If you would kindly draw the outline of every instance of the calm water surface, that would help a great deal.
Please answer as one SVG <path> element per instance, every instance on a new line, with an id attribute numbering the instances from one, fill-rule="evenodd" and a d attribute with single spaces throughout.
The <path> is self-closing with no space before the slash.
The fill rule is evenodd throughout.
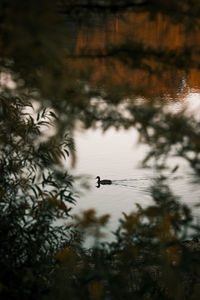
<path id="1" fill-rule="evenodd" d="M 111 129 L 104 133 L 99 129 L 93 130 L 91 129 L 83 132 L 77 132 L 75 139 L 77 146 L 77 161 L 74 173 L 79 175 L 86 174 L 90 176 L 89 182 L 91 186 L 90 190 L 82 190 L 80 197 L 74 210 L 74 213 L 91 208 L 95 208 L 99 215 L 109 213 L 111 217 L 108 230 L 113 230 L 117 228 L 118 220 L 123 212 L 129 213 L 136 208 L 136 202 L 145 207 L 153 202 L 148 189 L 152 182 L 151 178 L 156 175 L 155 171 L 141 168 L 140 165 L 141 161 L 148 149 L 146 145 L 138 144 L 138 134 L 134 128 L 128 131 L 122 130 L 118 131 Z M 169 161 L 169 171 L 177 164 L 181 165 L 175 174 L 170 174 L 169 183 L 172 189 L 177 195 L 181 196 L 182 201 L 186 202 L 193 211 L 196 218 L 200 217 L 200 209 L 195 207 L 195 204 L 199 203 L 200 195 L 200 191 L 198 186 L 191 183 L 193 177 L 187 163 L 180 159 L 175 159 Z M 200 107 L 200 96 L 197 94 L 192 94 L 184 101 L 190 104 L 189 109 L 192 112 Z M 103 186 L 96 188 L 96 177 L 98 174 L 103 180 L 104 178 L 113 180 L 113 185 Z M 172 109 L 178 110 L 181 106 L 176 103 Z"/>

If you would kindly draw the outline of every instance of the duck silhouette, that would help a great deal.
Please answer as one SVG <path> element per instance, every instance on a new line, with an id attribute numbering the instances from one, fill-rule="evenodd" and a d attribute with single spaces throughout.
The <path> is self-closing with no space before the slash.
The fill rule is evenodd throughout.
<path id="1" fill-rule="evenodd" d="M 96 177 L 97 181 L 97 186 L 96 187 L 98 188 L 102 185 L 111 185 L 112 183 L 112 181 L 107 179 L 101 180 L 100 181 L 100 176 L 98 176 Z"/>

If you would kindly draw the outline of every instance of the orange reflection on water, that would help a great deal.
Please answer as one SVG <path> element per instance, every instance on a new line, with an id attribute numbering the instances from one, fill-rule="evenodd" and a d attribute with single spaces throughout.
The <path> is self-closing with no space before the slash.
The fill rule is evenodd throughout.
<path id="1" fill-rule="evenodd" d="M 149 13 L 142 13 L 131 12 L 124 14 L 123 18 L 115 17 L 111 19 L 103 26 L 89 30 L 82 28 L 78 34 L 75 54 L 80 57 L 72 64 L 77 73 L 85 74 L 91 83 L 104 89 L 108 94 L 114 92 L 123 97 L 142 96 L 147 98 L 166 95 L 179 100 L 186 96 L 191 88 L 197 90 L 200 88 L 200 70 L 197 68 L 200 63 L 200 32 L 187 32 L 184 24 L 176 23 L 172 23 L 169 18 L 159 13 L 156 18 L 151 19 Z M 137 56 L 128 57 L 129 45 L 142 45 L 145 55 L 137 53 Z M 113 54 L 111 49 L 119 49 L 122 47 L 126 50 Z M 186 48 L 192 50 L 191 56 L 187 56 Z"/>

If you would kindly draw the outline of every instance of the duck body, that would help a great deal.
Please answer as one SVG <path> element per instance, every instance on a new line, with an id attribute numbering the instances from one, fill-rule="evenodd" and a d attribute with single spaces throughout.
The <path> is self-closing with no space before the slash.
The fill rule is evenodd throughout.
<path id="1" fill-rule="evenodd" d="M 100 177 L 98 176 L 96 177 L 98 186 L 96 187 L 100 187 L 100 185 L 111 185 L 112 183 L 112 181 L 107 179 L 101 180 L 100 181 Z"/>

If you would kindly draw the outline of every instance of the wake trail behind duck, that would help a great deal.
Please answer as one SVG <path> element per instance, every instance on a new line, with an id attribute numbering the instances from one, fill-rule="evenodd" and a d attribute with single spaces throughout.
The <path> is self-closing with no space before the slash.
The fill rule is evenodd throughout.
<path id="1" fill-rule="evenodd" d="M 112 183 L 118 183 L 129 182 L 133 181 L 131 182 L 142 181 L 147 181 L 152 182 L 153 180 L 153 178 L 143 177 L 139 178 L 132 178 L 126 179 L 128 178 L 124 179 L 116 179 L 112 180 Z M 171 180 L 180 180 L 186 178 L 193 178 L 189 176 L 176 176 L 170 177 L 170 175 L 168 179 Z"/>
<path id="2" fill-rule="evenodd" d="M 146 187 L 142 188 L 138 187 L 140 186 L 131 185 L 120 183 L 114 183 L 114 185 L 122 187 L 131 189 L 137 191 L 149 193 L 148 189 L 147 191 L 148 188 L 144 188 Z"/>
<path id="3" fill-rule="evenodd" d="M 149 178 L 133 178 L 129 179 L 126 179 L 112 180 L 112 182 L 116 183 L 120 182 L 119 183 L 121 182 L 132 181 L 141 181 L 146 180 L 144 181 L 149 181 Z"/>

